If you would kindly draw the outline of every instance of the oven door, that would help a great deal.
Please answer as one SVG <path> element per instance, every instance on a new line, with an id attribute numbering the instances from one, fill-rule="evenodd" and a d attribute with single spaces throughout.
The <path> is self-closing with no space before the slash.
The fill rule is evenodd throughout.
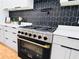
<path id="1" fill-rule="evenodd" d="M 50 44 L 38 41 L 33 42 L 35 41 L 30 41 L 31 38 L 21 39 L 23 38 L 18 38 L 18 55 L 23 59 L 50 59 L 50 50 L 51 52 L 50 48 L 51 50 Z M 35 43 L 38 42 L 40 43 Z M 33 39 L 32 38 L 32 40 L 33 40 Z"/>

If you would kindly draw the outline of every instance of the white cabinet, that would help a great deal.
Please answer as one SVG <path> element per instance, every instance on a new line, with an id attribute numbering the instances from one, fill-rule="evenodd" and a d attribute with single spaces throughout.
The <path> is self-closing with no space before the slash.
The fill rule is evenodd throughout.
<path id="1" fill-rule="evenodd" d="M 34 0 L 5 0 L 4 4 L 5 2 L 4 6 L 5 4 L 5 8 L 3 9 L 7 10 L 6 9 L 10 11 L 21 10 L 33 9 Z"/>
<path id="2" fill-rule="evenodd" d="M 53 44 L 52 46 L 52 50 L 51 59 L 69 59 L 70 53 L 70 49 L 65 48 L 60 46 L 61 45 Z"/>
<path id="3" fill-rule="evenodd" d="M 64 36 L 59 35 L 55 34 L 53 38 L 52 50 L 51 59 L 79 59 L 79 39 L 77 38 Z"/>
<path id="4" fill-rule="evenodd" d="M 4 23 L 5 21 L 5 17 L 9 17 L 9 12 L 4 10 L 0 10 L 0 23 Z M 1 6 L 1 8 L 2 8 L 2 7 Z"/>
<path id="5" fill-rule="evenodd" d="M 79 39 L 78 38 L 68 37 L 59 35 L 55 35 L 54 38 L 53 42 L 59 44 L 59 45 L 63 45 L 69 47 L 77 49 L 79 49 Z M 71 43 L 72 43 L 72 44 L 71 45 Z"/>
<path id="6" fill-rule="evenodd" d="M 3 43 L 17 52 L 18 50 L 18 48 L 17 43 L 18 45 L 17 41 L 17 37 L 18 29 L 17 28 L 4 25 L 3 24 L 3 29 L 4 37 L 3 35 L 4 39 L 3 38 L 4 42 Z"/>
<path id="7" fill-rule="evenodd" d="M 3 27 L 4 26 L 0 25 L 0 42 L 3 43 L 4 42 L 3 38 L 4 40 L 3 34 L 4 36 L 3 31 Z"/>
<path id="8" fill-rule="evenodd" d="M 2 0 L 0 0 L 0 22 L 4 22 L 5 21 L 5 17 L 8 17 L 9 16 L 9 12 L 7 11 L 2 10 L 4 9 L 6 5 L 5 6 L 6 1 Z M 4 2 L 5 2 L 5 3 L 4 4 Z M 9 3 L 9 5 L 10 5 L 10 4 Z"/>
<path id="9" fill-rule="evenodd" d="M 3 4 L 4 2 L 4 5 L 5 8 L 10 8 L 15 7 L 16 3 L 16 0 L 4 0 Z"/>
<path id="10" fill-rule="evenodd" d="M 53 44 L 52 46 L 52 50 L 51 59 L 79 59 L 79 50 L 74 49 L 72 48 L 68 48 L 68 47 L 56 44 Z"/>
<path id="11" fill-rule="evenodd" d="M 72 49 L 70 59 L 79 59 L 79 51 L 73 50 Z"/>
<path id="12" fill-rule="evenodd" d="M 60 0 L 61 7 L 62 6 L 70 6 L 75 5 L 79 5 L 79 0 Z"/>
<path id="13" fill-rule="evenodd" d="M 76 26 L 72 27 L 74 26 L 64 26 L 60 25 L 54 33 L 53 41 L 52 48 L 52 54 L 51 59 L 79 59 L 79 34 L 78 36 L 79 32 L 79 27 L 74 27 Z"/>
<path id="14" fill-rule="evenodd" d="M 60 0 L 60 3 L 67 2 L 69 1 L 67 0 Z"/>
<path id="15" fill-rule="evenodd" d="M 33 7 L 33 0 L 16 0 L 18 1 L 14 0 L 16 1 L 16 6 L 14 7 L 31 7 L 29 8 Z"/>
<path id="16" fill-rule="evenodd" d="M 53 44 L 52 49 L 51 59 L 79 59 L 79 50 L 72 48 L 60 45 L 56 44 Z"/>

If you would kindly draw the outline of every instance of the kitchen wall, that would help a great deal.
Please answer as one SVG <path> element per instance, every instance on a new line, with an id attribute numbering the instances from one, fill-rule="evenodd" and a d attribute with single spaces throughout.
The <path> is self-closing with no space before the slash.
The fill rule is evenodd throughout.
<path id="1" fill-rule="evenodd" d="M 60 0 L 35 0 L 34 5 L 34 9 L 32 10 L 16 11 L 10 12 L 10 17 L 18 18 L 16 17 L 20 16 L 24 18 L 24 20 L 22 21 L 31 22 L 36 25 L 51 26 L 57 26 L 57 24 L 67 25 L 71 25 L 76 26 L 78 25 L 77 22 L 79 18 L 79 6 L 75 6 L 61 7 L 59 1 Z"/>

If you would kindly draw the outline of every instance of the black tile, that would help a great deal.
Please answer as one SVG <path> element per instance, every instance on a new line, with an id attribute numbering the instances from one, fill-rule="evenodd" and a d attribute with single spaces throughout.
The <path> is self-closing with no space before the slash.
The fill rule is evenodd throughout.
<path id="1" fill-rule="evenodd" d="M 25 10 L 21 11 L 16 11 L 10 12 L 10 17 L 13 17 L 11 18 L 15 17 L 16 18 L 20 16 L 24 18 L 23 20 L 26 21 L 34 23 L 32 24 L 47 26 L 57 26 L 57 24 L 66 25 L 70 25 L 74 26 L 75 25 L 76 27 L 77 23 L 77 22 L 79 18 L 79 6 L 75 6 L 61 7 L 60 4 L 60 0 L 34 0 L 34 9 L 32 10 L 27 10 L 29 11 Z M 44 9 L 45 8 L 51 8 L 53 9 L 43 12 L 39 11 L 42 9 Z"/>

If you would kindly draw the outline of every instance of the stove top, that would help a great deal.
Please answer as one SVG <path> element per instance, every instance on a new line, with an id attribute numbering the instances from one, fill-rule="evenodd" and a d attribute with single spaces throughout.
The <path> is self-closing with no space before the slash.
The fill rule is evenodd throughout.
<path id="1" fill-rule="evenodd" d="M 31 26 L 22 26 L 19 28 L 24 28 L 33 29 L 37 30 L 44 31 L 54 32 L 55 31 L 57 27 L 53 27 L 45 26 L 39 26 L 33 25 Z"/>

